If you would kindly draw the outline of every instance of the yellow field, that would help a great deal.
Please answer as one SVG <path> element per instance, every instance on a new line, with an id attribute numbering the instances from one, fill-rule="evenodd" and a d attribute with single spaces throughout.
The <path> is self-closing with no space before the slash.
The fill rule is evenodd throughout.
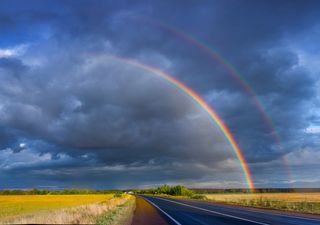
<path id="1" fill-rule="evenodd" d="M 106 201 L 112 198 L 114 196 L 110 194 L 108 195 L 10 195 L 6 196 L 0 195 L 0 220 L 9 218 L 14 217 L 20 215 L 28 214 L 53 209 L 71 207 L 81 205 Z"/>
<path id="2" fill-rule="evenodd" d="M 264 193 L 260 194 L 209 194 L 205 196 L 210 200 L 227 202 L 233 201 L 246 200 L 260 200 L 261 198 L 265 200 L 275 201 L 296 202 L 320 202 L 320 193 Z"/>
<path id="3" fill-rule="evenodd" d="M 33 195 L 29 196 L 3 196 L 7 203 L 2 205 L 0 209 L 4 216 L 0 220 L 0 224 L 99 224 L 116 225 L 118 224 L 129 225 L 131 221 L 135 205 L 135 200 L 134 196 L 128 195 L 112 196 L 114 195 L 43 195 L 39 196 Z"/>
<path id="4" fill-rule="evenodd" d="M 249 206 L 259 207 L 280 209 L 294 211 L 314 213 L 320 213 L 320 193 L 264 193 L 260 194 L 210 194 L 204 195 L 211 201 L 227 203 Z"/>

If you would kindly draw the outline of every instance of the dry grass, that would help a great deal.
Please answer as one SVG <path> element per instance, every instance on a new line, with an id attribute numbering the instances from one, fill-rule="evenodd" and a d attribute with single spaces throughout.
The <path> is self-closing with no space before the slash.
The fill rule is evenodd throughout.
<path id="1" fill-rule="evenodd" d="M 1 194 L 0 199 L 0 219 L 19 215 L 28 214 L 39 211 L 60 208 L 71 207 L 79 205 L 101 202 L 110 199 L 114 195 L 15 195 L 10 195 L 6 196 Z"/>
<path id="2" fill-rule="evenodd" d="M 118 206 L 111 210 L 110 210 L 106 213 L 105 213 L 101 216 L 99 216 L 96 220 L 96 224 L 101 225 L 130 225 L 132 221 L 134 212 L 136 205 L 136 199 L 134 196 L 130 196 L 127 201 L 123 204 L 116 205 Z"/>
<path id="3" fill-rule="evenodd" d="M 264 193 L 260 194 L 209 194 L 205 196 L 211 201 L 220 202 L 241 205 L 257 207 L 270 208 L 301 212 L 315 213 L 320 214 L 320 193 Z"/>
<path id="4" fill-rule="evenodd" d="M 97 217 L 115 208 L 119 205 L 124 204 L 131 197 L 126 195 L 118 198 L 113 198 L 113 195 L 47 195 L 43 196 L 0 196 L 0 211 L 1 213 L 0 222 L 5 223 L 26 224 L 24 223 L 51 224 L 82 224 L 95 223 Z"/>
<path id="5" fill-rule="evenodd" d="M 244 199 L 253 199 L 258 200 L 262 198 L 265 199 L 273 201 L 280 201 L 293 202 L 312 201 L 320 202 L 320 193 L 263 193 L 261 194 L 208 194 L 205 196 L 209 199 L 217 201 L 236 201 Z"/>

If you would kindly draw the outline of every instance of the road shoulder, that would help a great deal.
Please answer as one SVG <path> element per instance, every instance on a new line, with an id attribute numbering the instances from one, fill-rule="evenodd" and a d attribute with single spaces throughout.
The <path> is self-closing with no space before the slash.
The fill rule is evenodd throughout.
<path id="1" fill-rule="evenodd" d="M 164 218 L 160 215 L 159 211 L 144 199 L 142 197 L 136 196 L 136 207 L 133 218 L 132 223 L 132 225 L 168 225 L 168 224 Z"/>

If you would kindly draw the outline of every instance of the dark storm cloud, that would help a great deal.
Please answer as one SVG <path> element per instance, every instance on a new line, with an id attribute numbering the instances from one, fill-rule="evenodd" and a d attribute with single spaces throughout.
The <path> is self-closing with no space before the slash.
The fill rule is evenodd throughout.
<path id="1" fill-rule="evenodd" d="M 41 57 L 46 62 L 40 66 L 34 66 L 18 78 L 11 77 L 10 73 L 2 73 L 3 80 L 8 79 L 12 83 L 11 87 L 15 90 L 1 96 L 3 100 L 2 104 L 3 112 L 1 123 L 8 127 L 12 127 L 20 131 L 20 139 L 16 140 L 16 144 L 29 146 L 23 151 L 17 151 L 6 148 L 1 150 L 7 154 L 5 162 L 2 166 L 8 172 L 27 170 L 33 173 L 46 169 L 50 170 L 48 176 L 59 176 L 66 171 L 77 171 L 81 170 L 84 177 L 90 176 L 88 165 L 96 168 L 94 172 L 98 178 L 105 173 L 124 173 L 132 169 L 142 178 L 144 173 L 142 169 L 148 170 L 154 168 L 154 173 L 172 179 L 178 175 L 172 172 L 176 170 L 177 164 L 186 171 L 181 162 L 191 170 L 193 163 L 203 164 L 207 167 L 219 168 L 219 162 L 234 158 L 226 146 L 226 142 L 219 131 L 213 127 L 213 123 L 208 123 L 208 117 L 196 106 L 192 100 L 163 80 L 147 72 L 106 57 L 92 57 L 86 61 L 81 57 L 58 56 Z M 25 155 L 32 163 L 14 163 Z M 202 165 L 199 169 L 184 176 L 195 177 L 201 172 Z M 239 170 L 236 162 L 231 162 L 231 170 Z M 141 182 L 151 178 L 154 174 L 144 178 Z M 64 162 L 66 157 L 71 159 Z"/>
<path id="2" fill-rule="evenodd" d="M 44 162 L 27 165 L 21 163 L 14 167 L 6 167 L 18 181 L 20 169 L 26 168 L 33 181 L 41 180 L 51 185 L 68 185 L 68 181 L 78 180 L 84 187 L 88 181 L 98 184 L 101 179 L 114 180 L 113 184 L 100 182 L 109 187 L 155 183 L 154 177 L 165 182 L 181 181 L 187 183 L 196 178 L 204 182 L 216 182 L 221 173 L 231 181 L 239 182 L 239 167 L 220 131 L 213 128 L 208 117 L 193 102 L 171 86 L 144 71 L 104 57 L 103 54 L 115 54 L 137 59 L 170 72 L 201 94 L 219 113 L 231 130 L 255 172 L 257 179 L 271 173 L 264 168 L 270 164 L 282 167 L 277 160 L 311 146 L 316 149 L 315 139 L 304 131 L 319 117 L 305 110 L 315 106 L 317 77 L 312 75 L 301 63 L 300 57 L 290 43 L 294 44 L 318 24 L 319 6 L 317 1 L 289 1 L 280 3 L 276 1 L 187 1 L 183 4 L 173 1 L 146 2 L 82 1 L 34 1 L 34 4 L 10 1 L 4 2 L 0 10 L 0 29 L 5 49 L 25 43 L 30 45 L 24 54 L 0 58 L 1 89 L 0 94 L 0 138 L 1 148 L 13 163 L 25 154 L 36 161 L 37 157 Z M 211 59 L 204 51 L 189 43 L 167 28 L 165 24 L 187 33 L 214 48 L 235 67 L 255 92 L 271 119 L 282 142 L 281 148 L 276 144 L 272 133 L 254 104 L 252 99 L 219 63 Z M 139 181 L 125 181 L 133 176 L 138 177 Z M 29 148 L 19 149 L 21 143 Z M 225 168 L 221 164 L 228 165 L 228 161 L 231 167 Z M 217 175 L 206 177 L 212 172 Z M 75 177 L 75 171 L 82 171 Z M 8 176 L 2 171 L 2 177 Z M 17 184 L 13 182 L 7 187 Z"/>

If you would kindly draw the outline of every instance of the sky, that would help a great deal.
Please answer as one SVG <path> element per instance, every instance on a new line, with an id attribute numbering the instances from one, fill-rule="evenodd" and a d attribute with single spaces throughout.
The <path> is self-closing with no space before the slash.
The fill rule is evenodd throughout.
<path id="1" fill-rule="evenodd" d="M 121 188 L 146 188 L 164 184 L 183 184 L 190 187 L 207 188 L 225 188 L 248 187 L 239 161 L 222 131 L 201 106 L 188 95 L 150 70 L 128 63 L 134 60 L 148 67 L 163 71 L 181 82 L 200 95 L 225 123 L 239 146 L 248 165 L 255 187 L 319 187 L 320 183 L 320 60 L 320 1 L 209 0 L 167 1 L 65 1 L 33 0 L 27 1 L 3 0 L 0 6 L 0 189 L 11 188 L 91 188 L 98 189 Z"/>

